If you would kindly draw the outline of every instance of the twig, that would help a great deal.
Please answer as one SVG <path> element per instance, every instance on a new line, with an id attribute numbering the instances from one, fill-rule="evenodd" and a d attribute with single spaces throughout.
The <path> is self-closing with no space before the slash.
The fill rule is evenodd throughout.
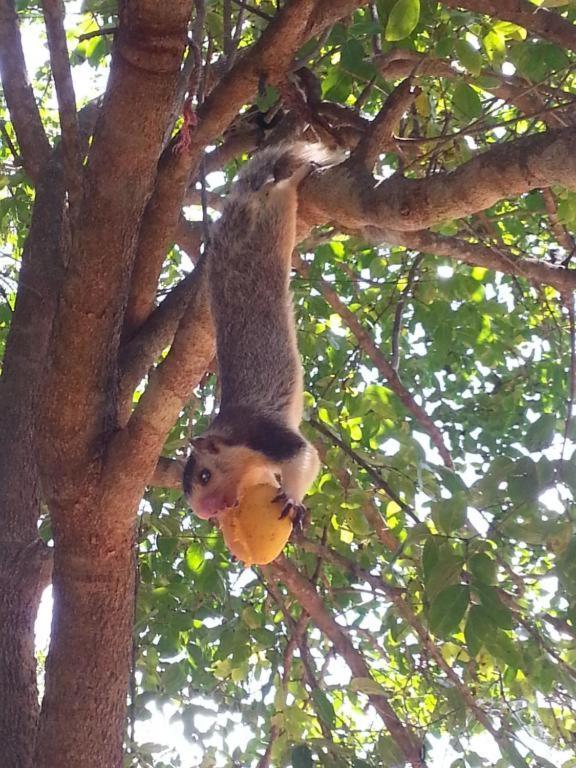
<path id="1" fill-rule="evenodd" d="M 399 363 L 399 350 L 400 346 L 399 342 L 402 324 L 403 313 L 406 301 L 411 292 L 419 267 L 424 257 L 422 254 L 418 254 L 415 259 L 408 273 L 406 285 L 396 306 L 393 327 L 391 337 L 391 365 L 398 373 Z"/>
<path id="2" fill-rule="evenodd" d="M 81 42 L 92 39 L 95 37 L 107 35 L 114 34 L 118 32 L 119 28 L 118 26 L 108 26 L 102 28 L 85 33 L 78 36 L 78 41 Z"/>
<path id="3" fill-rule="evenodd" d="M 273 20 L 273 16 L 261 10 L 257 7 L 251 5 L 243 0 L 231 0 L 241 8 L 269 22 Z"/>
<path id="4" fill-rule="evenodd" d="M 388 495 L 415 523 L 419 524 L 420 521 L 410 506 L 400 498 L 396 492 L 391 487 L 382 477 L 376 468 L 372 466 L 361 457 L 347 444 L 334 434 L 319 421 L 312 419 L 307 422 L 337 446 L 356 463 L 364 469 L 374 482 L 377 487 L 385 491 Z"/>

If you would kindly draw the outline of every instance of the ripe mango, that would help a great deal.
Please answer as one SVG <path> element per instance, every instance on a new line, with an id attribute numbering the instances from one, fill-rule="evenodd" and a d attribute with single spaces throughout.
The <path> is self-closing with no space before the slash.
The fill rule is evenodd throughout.
<path id="1" fill-rule="evenodd" d="M 226 545 L 231 552 L 247 566 L 268 564 L 280 554 L 290 536 L 293 526 L 289 516 L 280 518 L 283 506 L 281 501 L 272 502 L 279 489 L 272 484 L 258 484 L 246 488 L 237 506 L 230 508 L 219 515 L 219 523 Z"/>

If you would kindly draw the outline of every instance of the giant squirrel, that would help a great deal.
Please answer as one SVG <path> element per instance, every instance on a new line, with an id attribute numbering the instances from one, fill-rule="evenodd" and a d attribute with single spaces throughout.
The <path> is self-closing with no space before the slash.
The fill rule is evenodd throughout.
<path id="1" fill-rule="evenodd" d="M 206 255 L 206 266 L 212 312 L 216 330 L 217 352 L 221 392 L 219 412 L 203 435 L 192 440 L 192 450 L 184 472 L 184 491 L 192 509 L 201 518 L 210 518 L 236 504 L 246 488 L 261 483 L 275 484 L 283 504 L 283 514 L 299 520 L 304 510 L 303 497 L 318 473 L 319 463 L 317 451 L 299 432 L 303 409 L 303 373 L 297 346 L 290 282 L 291 260 L 296 238 L 297 186 L 313 169 L 330 161 L 328 153 L 321 146 L 298 142 L 264 149 L 245 165 L 225 202 L 221 217 L 213 227 Z"/>

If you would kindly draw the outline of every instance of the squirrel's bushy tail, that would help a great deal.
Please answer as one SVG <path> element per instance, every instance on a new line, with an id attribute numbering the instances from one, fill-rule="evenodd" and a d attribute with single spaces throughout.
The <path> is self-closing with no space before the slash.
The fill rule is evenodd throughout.
<path id="1" fill-rule="evenodd" d="M 315 168 L 334 164 L 342 159 L 339 155 L 318 142 L 312 143 L 304 141 L 287 141 L 261 150 L 242 168 L 236 186 L 238 192 L 257 191 L 265 184 L 271 182 L 278 182 L 289 179 L 297 184 Z"/>

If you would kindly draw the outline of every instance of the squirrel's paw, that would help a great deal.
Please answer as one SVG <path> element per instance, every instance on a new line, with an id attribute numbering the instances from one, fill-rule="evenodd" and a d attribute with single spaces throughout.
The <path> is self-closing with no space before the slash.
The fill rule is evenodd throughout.
<path id="1" fill-rule="evenodd" d="M 306 506 L 300 502 L 296 502 L 293 498 L 289 497 L 284 491 L 280 490 L 278 494 L 274 497 L 273 502 L 281 501 L 283 505 L 282 511 L 280 517 L 281 519 L 290 516 L 295 530 L 302 530 L 307 510 Z"/>

